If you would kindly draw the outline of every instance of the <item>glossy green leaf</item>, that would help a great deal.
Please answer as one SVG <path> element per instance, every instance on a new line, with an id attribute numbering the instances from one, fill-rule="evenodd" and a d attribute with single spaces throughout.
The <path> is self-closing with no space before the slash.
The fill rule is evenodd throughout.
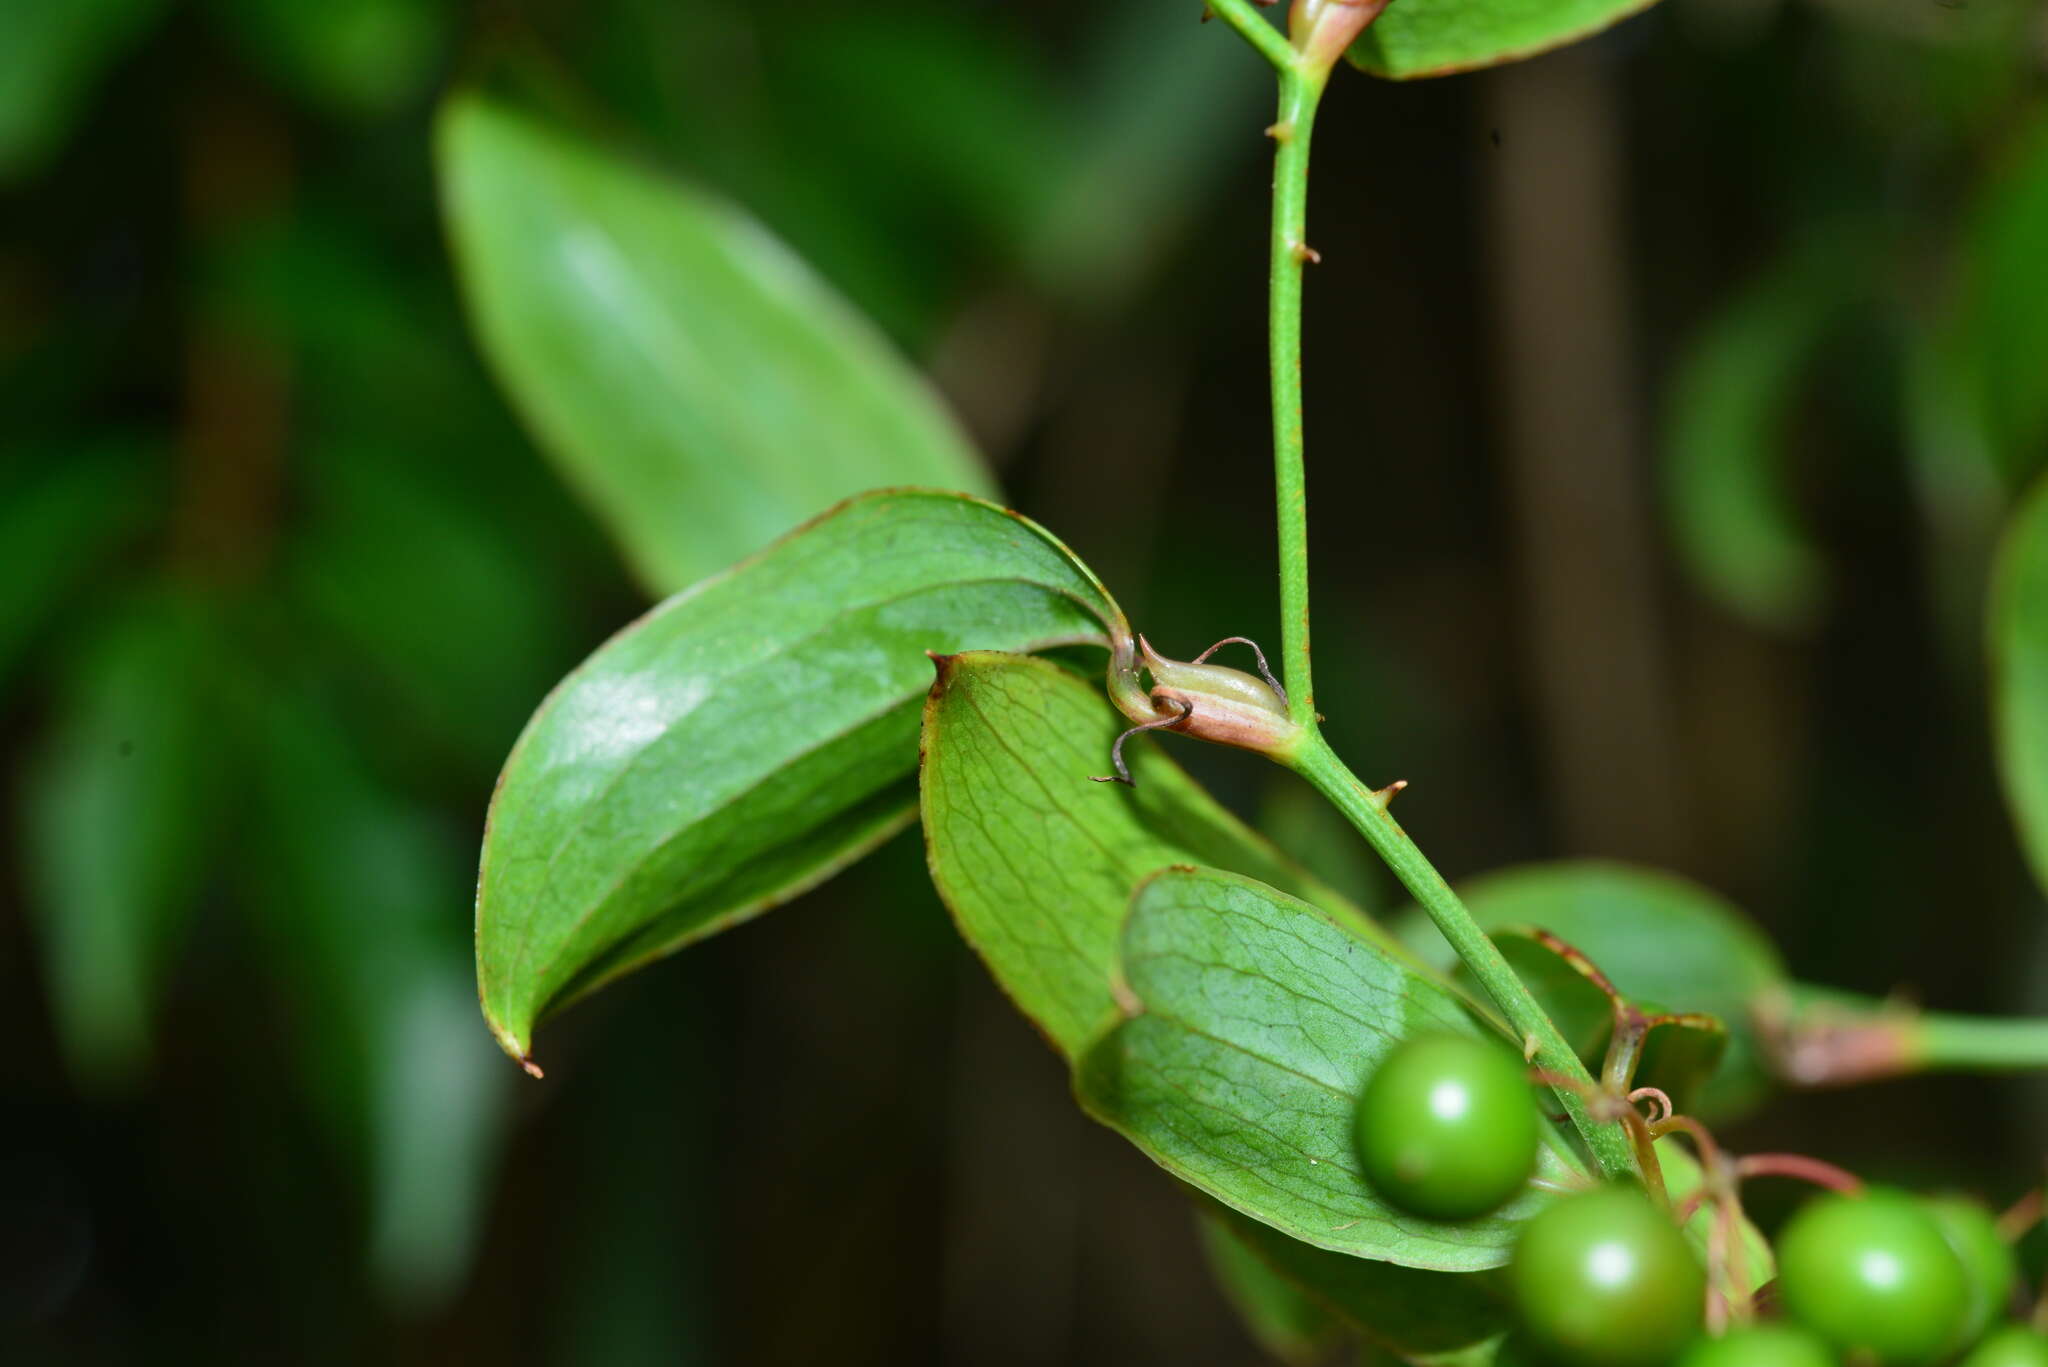
<path id="1" fill-rule="evenodd" d="M 299 0 L 211 0 L 216 19 L 269 77 L 317 107 L 346 117 L 390 114 L 420 94 L 433 74 L 448 36 L 450 16 L 444 0 L 323 0 L 312 5 Z"/>
<path id="2" fill-rule="evenodd" d="M 930 388 L 822 282 L 739 209 L 477 93 L 454 96 L 441 114 L 439 148 L 445 210 L 474 326 L 499 378 L 539 441 L 611 531 L 644 584 L 671 592 L 752 553 L 799 521 L 865 488 L 912 484 L 983 492 L 990 483 Z"/>
<path id="3" fill-rule="evenodd" d="M 2000 773 L 2020 843 L 2038 883 L 2048 888 L 2048 481 L 2038 482 L 2010 518 L 2001 546 L 1989 609 L 1992 705 Z"/>
<path id="4" fill-rule="evenodd" d="M 667 601 L 602 647 L 559 686 L 528 725 L 507 762 L 491 810 L 480 872 L 476 924 L 478 977 L 485 1011 L 507 1051 L 524 1057 L 539 1016 L 617 975 L 797 894 L 898 829 L 911 815 L 919 702 L 932 677 L 927 655 L 992 645 L 1021 650 L 1102 640 L 1119 611 L 1091 575 L 1045 532 L 1011 512 L 961 495 L 886 490 L 856 498 L 754 558 Z"/>
<path id="5" fill-rule="evenodd" d="M 1447 1223 L 1410 1216 L 1384 1203 L 1361 1173 L 1352 1132 L 1355 1100 L 1378 1062 L 1398 1041 L 1432 1031 L 1483 1034 L 1461 999 L 1436 979 L 1340 927 L 1314 908 L 1253 879 L 1211 869 L 1176 867 L 1140 885 L 1120 940 L 1127 1018 L 1097 1040 L 1076 1064 L 1076 1092 L 1084 1107 L 1178 1177 L 1230 1206 L 1316 1247 L 1415 1268 L 1464 1273 L 1504 1263 L 1519 1223 L 1548 1199 L 1533 1189 L 1489 1217 Z M 1583 1171 L 1555 1140 L 1539 1150 L 1538 1177 L 1555 1182 Z"/>
<path id="6" fill-rule="evenodd" d="M 137 38 L 162 5 L 160 0 L 18 0 L 0 9 L 0 184 L 32 173 L 54 152 L 84 105 L 99 75 Z"/>
<path id="7" fill-rule="evenodd" d="M 111 1088 L 131 1083 L 148 1062 L 153 1009 L 207 867 L 205 855 L 220 814 L 213 808 L 219 774 L 208 656 L 210 638 L 198 603 L 166 592 L 125 610 L 101 627 L 64 684 L 56 726 L 26 795 L 26 840 L 38 935 L 59 1035 L 72 1069 L 88 1085 Z"/>
<path id="8" fill-rule="evenodd" d="M 1447 75 L 1527 58 L 1591 36 L 1648 7 L 1654 0 L 1399 0 L 1386 8 L 1347 53 L 1350 62 L 1371 74 L 1392 79 L 1411 79 Z"/>
<path id="9" fill-rule="evenodd" d="M 1237 1232 L 1224 1208 L 1205 1202 L 1197 1207 L 1198 1229 L 1211 1273 L 1254 1341 L 1275 1360 L 1293 1367 L 1308 1367 L 1327 1358 L 1343 1331 L 1334 1314 L 1318 1299 L 1276 1267 Z"/>
<path id="10" fill-rule="evenodd" d="M 931 877 L 960 929 L 1016 1006 L 1066 1055 L 1076 1055 L 1116 1013 L 1112 985 L 1118 937 L 1132 887 L 1148 874 L 1177 862 L 1199 861 L 1240 869 L 1288 888 L 1363 926 L 1363 918 L 1227 813 L 1153 745 L 1135 740 L 1127 750 L 1137 787 L 1089 781 L 1108 770 L 1111 743 L 1125 724 L 1095 686 L 1047 661 L 978 651 L 945 660 L 924 712 L 921 806 Z"/>
<path id="11" fill-rule="evenodd" d="M 1468 881 L 1458 889 L 1480 925 L 1489 930 L 1530 927 L 1549 930 L 1586 954 L 1626 996 L 1679 1012 L 1698 1011 L 1715 1015 L 1730 1029 L 1728 1047 L 1719 1072 L 1701 1093 L 1701 1110 L 1727 1113 L 1754 1102 L 1765 1083 L 1749 1007 L 1757 996 L 1786 982 L 1784 967 L 1773 945 L 1741 911 L 1703 887 L 1673 875 L 1612 863 L 1587 861 L 1523 866 Z M 1448 969 L 1454 956 L 1424 915 L 1412 910 L 1395 923 L 1398 934 L 1423 958 Z"/>
<path id="12" fill-rule="evenodd" d="M 1665 420 L 1666 506 L 1684 566 L 1702 588 L 1729 610 L 1763 627 L 1790 631 L 1810 625 L 1826 591 L 1827 569 L 1791 498 L 1792 438 L 1787 422 L 1808 362 L 1864 277 L 1850 264 L 1867 262 L 1867 254 L 1831 237 L 1786 257 L 1736 295 L 1691 342 L 1678 367 Z"/>

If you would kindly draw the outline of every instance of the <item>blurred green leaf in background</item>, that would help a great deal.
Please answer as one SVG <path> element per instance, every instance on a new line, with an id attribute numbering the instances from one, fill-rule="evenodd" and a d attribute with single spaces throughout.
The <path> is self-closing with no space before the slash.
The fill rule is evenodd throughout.
<path id="1" fill-rule="evenodd" d="M 796 523 L 863 489 L 905 484 L 986 493 L 989 483 L 940 403 L 866 325 L 743 211 L 607 154 L 482 95 L 466 95 L 446 107 L 439 132 L 448 211 L 472 310 L 485 346 L 540 439 L 618 533 L 640 578 L 657 594 L 675 591 L 748 555 Z"/>
<path id="2" fill-rule="evenodd" d="M 65 680 L 63 708 L 29 791 L 26 828 L 34 859 L 44 955 L 61 1032 L 72 1066 L 82 1079 L 101 1089 L 132 1086 L 150 1061 L 153 1020 L 195 902 L 217 867 L 224 794 L 217 642 L 207 603 L 193 595 L 161 587 L 117 612 L 82 647 Z"/>
<path id="3" fill-rule="evenodd" d="M 34 173 L 58 150 L 72 123 L 84 112 L 104 71 L 141 37 L 162 7 L 161 0 L 67 0 L 66 4 L 17 0 L 0 13 L 0 186 Z"/>

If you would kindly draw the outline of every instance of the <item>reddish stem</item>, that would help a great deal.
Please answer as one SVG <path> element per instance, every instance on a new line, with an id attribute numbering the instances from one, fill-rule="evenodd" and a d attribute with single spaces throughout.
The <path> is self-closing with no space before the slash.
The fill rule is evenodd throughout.
<path id="1" fill-rule="evenodd" d="M 1864 1185 L 1860 1178 L 1840 1167 L 1808 1156 L 1786 1153 L 1767 1153 L 1742 1156 L 1736 1161 L 1735 1172 L 1738 1179 L 1768 1176 L 1787 1177 L 1806 1181 L 1846 1195 L 1856 1195 L 1862 1192 Z"/>

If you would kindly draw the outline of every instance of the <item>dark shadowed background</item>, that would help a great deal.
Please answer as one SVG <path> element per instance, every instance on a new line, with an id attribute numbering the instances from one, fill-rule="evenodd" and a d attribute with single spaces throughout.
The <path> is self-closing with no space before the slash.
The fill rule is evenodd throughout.
<path id="1" fill-rule="evenodd" d="M 1121 1363 L 1258 1361 L 1206 1272 L 1186 1201 L 1143 1157 L 1072 1107 L 1063 1069 L 962 948 L 924 877 L 916 832 L 804 899 L 627 981 L 547 1027 L 541 1083 L 499 1057 L 474 1009 L 468 926 L 480 825 L 499 761 L 550 684 L 646 604 L 603 532 L 524 434 L 467 333 L 436 203 L 430 126 L 438 96 L 466 78 L 510 79 L 556 110 L 746 204 L 937 377 L 1014 503 L 1076 547 L 1160 646 L 1184 657 L 1226 634 L 1276 638 L 1264 359 L 1267 72 L 1196 0 L 848 5 L 779 0 L 29 2 L 0 12 L 0 977 L 0 1352 L 22 1362 Z M 2039 6 L 1978 0 L 1670 0 L 1591 43 L 1501 71 L 1398 86 L 1340 72 L 1317 135 L 1306 368 L 1320 698 L 1334 743 L 1373 782 L 1410 779 L 1400 819 L 1452 879 L 1523 861 L 1592 854 L 1676 868 L 1749 909 L 1803 978 L 1963 1011 L 2048 1009 L 2041 906 L 2000 799 L 1986 717 L 1982 583 L 2002 514 L 2048 455 L 2048 25 Z M 1811 1149 L 1870 1173 L 2009 1192 L 2039 1177 L 2044 1094 L 2027 1082 L 1939 1079 L 1780 1099 L 1729 1136 L 1740 1146 Z M 1394 907 L 1397 890 L 1302 786 L 1254 758 L 1177 744 L 1176 757 L 1368 906 Z"/>

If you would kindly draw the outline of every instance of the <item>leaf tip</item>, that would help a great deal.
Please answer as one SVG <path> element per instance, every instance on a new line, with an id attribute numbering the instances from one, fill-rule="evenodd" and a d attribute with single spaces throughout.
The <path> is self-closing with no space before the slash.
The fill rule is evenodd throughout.
<path id="1" fill-rule="evenodd" d="M 534 1060 L 530 1052 L 528 1035 L 504 1025 L 486 1009 L 486 1017 L 494 1037 L 501 1049 L 531 1077 L 540 1078 L 544 1076 L 543 1070 Z"/>

